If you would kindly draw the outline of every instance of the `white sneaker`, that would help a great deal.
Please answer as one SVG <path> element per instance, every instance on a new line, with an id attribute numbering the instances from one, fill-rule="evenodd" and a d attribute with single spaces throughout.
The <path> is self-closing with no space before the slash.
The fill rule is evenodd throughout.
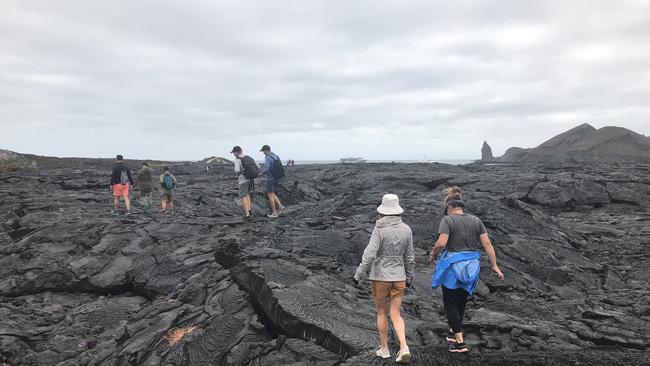
<path id="1" fill-rule="evenodd" d="M 277 218 L 280 216 L 276 213 L 272 213 L 272 214 L 267 215 L 267 217 L 272 218 Z"/>
<path id="2" fill-rule="evenodd" d="M 412 358 L 408 347 L 407 347 L 403 349 L 401 349 L 398 353 L 398 357 L 397 355 L 396 362 L 399 363 L 409 363 L 411 359 Z"/>
<path id="3" fill-rule="evenodd" d="M 387 359 L 390 358 L 390 352 L 388 349 L 384 350 L 381 349 L 381 347 L 378 347 L 376 351 L 376 355 L 381 358 L 383 359 Z"/>

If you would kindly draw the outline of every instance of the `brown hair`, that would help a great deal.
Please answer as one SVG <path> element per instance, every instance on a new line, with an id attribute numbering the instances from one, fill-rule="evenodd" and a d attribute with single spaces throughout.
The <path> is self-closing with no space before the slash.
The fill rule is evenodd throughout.
<path id="1" fill-rule="evenodd" d="M 448 187 L 443 190 L 443 194 L 445 195 L 443 202 L 446 206 L 448 201 L 454 200 L 458 200 L 462 201 L 463 197 L 461 189 L 457 186 L 450 186 L 452 187 Z"/>

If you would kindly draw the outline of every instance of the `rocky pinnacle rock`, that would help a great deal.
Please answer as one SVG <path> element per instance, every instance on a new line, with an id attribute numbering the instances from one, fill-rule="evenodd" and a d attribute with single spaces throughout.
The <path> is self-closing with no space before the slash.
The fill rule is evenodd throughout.
<path id="1" fill-rule="evenodd" d="M 488 141 L 484 141 L 481 151 L 482 161 L 490 161 L 494 160 L 492 150 L 490 146 L 487 142 Z"/>

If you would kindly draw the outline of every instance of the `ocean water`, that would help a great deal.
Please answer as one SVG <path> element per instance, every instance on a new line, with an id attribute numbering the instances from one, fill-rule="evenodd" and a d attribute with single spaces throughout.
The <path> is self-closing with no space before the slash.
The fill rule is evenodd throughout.
<path id="1" fill-rule="evenodd" d="M 476 160 L 466 159 L 442 159 L 438 160 L 429 160 L 425 161 L 421 160 L 368 160 L 367 163 L 426 163 L 438 163 L 454 165 L 464 164 L 468 164 L 473 162 Z M 336 164 L 341 162 L 338 160 L 295 160 L 295 165 L 316 164 Z"/>

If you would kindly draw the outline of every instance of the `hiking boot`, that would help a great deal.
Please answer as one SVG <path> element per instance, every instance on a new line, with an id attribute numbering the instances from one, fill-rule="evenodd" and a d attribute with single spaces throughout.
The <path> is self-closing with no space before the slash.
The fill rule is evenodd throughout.
<path id="1" fill-rule="evenodd" d="M 118 216 L 119 214 L 120 213 L 116 210 L 111 210 L 111 215 L 114 216 Z"/>
<path id="2" fill-rule="evenodd" d="M 400 349 L 397 356 L 396 361 L 398 363 L 409 363 L 411 359 L 412 358 L 408 347 L 403 348 L 405 349 Z"/>
<path id="3" fill-rule="evenodd" d="M 269 218 L 277 218 L 280 216 L 276 213 L 274 213 L 267 215 Z"/>
<path id="4" fill-rule="evenodd" d="M 128 215 L 126 216 L 131 215 L 130 209 L 129 211 L 128 209 L 125 213 L 125 215 Z"/>
<path id="5" fill-rule="evenodd" d="M 281 206 L 279 209 L 278 214 L 278 216 L 282 214 L 284 212 L 285 206 Z"/>
<path id="6" fill-rule="evenodd" d="M 376 353 L 377 356 L 383 359 L 387 359 L 390 358 L 390 351 L 387 349 L 383 350 L 382 351 L 381 346 L 377 348 Z"/>
<path id="7" fill-rule="evenodd" d="M 449 351 L 453 353 L 464 353 L 469 351 L 466 344 L 464 343 L 453 343 L 449 344 Z"/>

